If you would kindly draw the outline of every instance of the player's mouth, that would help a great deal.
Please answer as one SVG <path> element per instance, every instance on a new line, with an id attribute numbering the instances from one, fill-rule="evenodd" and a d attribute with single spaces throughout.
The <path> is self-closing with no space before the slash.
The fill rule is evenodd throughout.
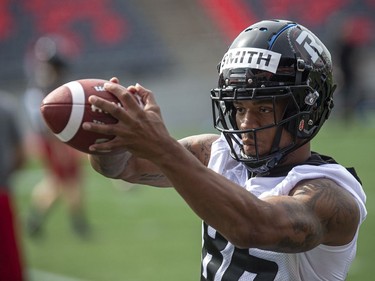
<path id="1" fill-rule="evenodd" d="M 260 156 L 262 152 L 261 151 L 262 144 L 260 140 L 258 139 L 256 143 L 252 134 L 243 134 L 242 137 L 242 154 L 246 155 L 250 158 Z"/>
<path id="2" fill-rule="evenodd" d="M 242 143 L 244 147 L 253 148 L 255 147 L 255 142 L 254 137 L 252 133 L 243 133 L 245 134 L 241 134 L 242 142 Z"/>
<path id="3" fill-rule="evenodd" d="M 256 155 L 256 147 L 253 145 L 243 145 L 243 149 L 242 147 L 243 152 L 247 155 L 254 156 Z"/>
<path id="4" fill-rule="evenodd" d="M 256 155 L 256 148 L 254 140 L 246 138 L 241 140 L 243 145 L 242 148 L 244 154 L 249 155 Z"/>

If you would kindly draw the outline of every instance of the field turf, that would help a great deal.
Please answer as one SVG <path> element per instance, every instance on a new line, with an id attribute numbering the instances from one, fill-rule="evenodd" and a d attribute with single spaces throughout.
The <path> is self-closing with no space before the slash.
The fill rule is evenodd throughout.
<path id="1" fill-rule="evenodd" d="M 85 171 L 85 186 L 87 211 L 92 228 L 92 235 L 86 240 L 81 239 L 72 232 L 69 223 L 66 207 L 62 202 L 55 206 L 48 218 L 43 235 L 33 240 L 24 233 L 24 221 L 27 213 L 31 189 L 42 173 L 37 161 L 32 161 L 29 166 L 17 175 L 14 179 L 16 206 L 18 210 L 21 238 L 25 260 L 31 281 L 143 281 L 147 280 L 158 281 L 175 280 L 184 281 L 199 280 L 200 262 L 201 231 L 200 221 L 173 189 L 158 189 L 145 186 L 134 186 L 121 182 L 115 182 L 96 174 L 83 160 Z M 371 280 L 375 274 L 373 263 L 375 255 L 375 219 L 373 218 L 375 193 L 374 161 L 375 157 L 375 127 L 354 125 L 348 128 L 334 122 L 327 125 L 313 142 L 313 150 L 332 156 L 343 165 L 356 167 L 368 196 L 367 206 L 369 214 L 360 232 L 357 258 L 351 268 L 347 281 L 360 281 Z"/>

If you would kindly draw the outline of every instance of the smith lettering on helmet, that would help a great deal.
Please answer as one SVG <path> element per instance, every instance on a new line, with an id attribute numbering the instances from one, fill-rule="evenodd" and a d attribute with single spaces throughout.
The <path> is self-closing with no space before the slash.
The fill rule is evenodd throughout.
<path id="1" fill-rule="evenodd" d="M 235 48 L 229 50 L 224 56 L 221 62 L 220 69 L 221 73 L 224 69 L 235 68 L 251 68 L 263 70 L 268 71 L 272 73 L 276 73 L 280 60 L 281 54 L 268 50 L 257 48 Z"/>

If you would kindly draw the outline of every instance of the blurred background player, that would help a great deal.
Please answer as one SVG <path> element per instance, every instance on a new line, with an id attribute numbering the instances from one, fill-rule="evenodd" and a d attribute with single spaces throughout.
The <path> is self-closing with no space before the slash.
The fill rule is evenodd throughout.
<path id="1" fill-rule="evenodd" d="M 373 24 L 370 19 L 353 16 L 352 17 L 348 17 L 342 25 L 336 45 L 336 50 L 338 62 L 341 71 L 340 90 L 340 96 L 342 99 L 342 119 L 345 125 L 351 125 L 355 119 L 356 115 L 362 118 L 361 122 L 363 122 L 365 118 L 365 110 L 371 108 L 371 91 L 368 86 L 366 71 L 369 59 L 366 55 L 366 49 L 370 45 L 373 38 L 372 32 L 373 28 Z"/>
<path id="2" fill-rule="evenodd" d="M 46 36 L 38 39 L 32 49 L 27 55 L 25 63 L 25 69 L 29 84 L 24 97 L 26 106 L 34 133 L 35 148 L 40 155 L 42 163 L 45 168 L 45 173 L 43 177 L 36 185 L 32 191 L 30 209 L 27 219 L 27 231 L 30 236 L 36 236 L 41 233 L 43 224 L 47 216 L 57 199 L 62 198 L 67 204 L 73 230 L 80 236 L 85 237 L 89 234 L 89 229 L 84 208 L 81 163 L 81 154 L 77 151 L 64 144 L 53 135 L 46 127 L 40 113 L 40 105 L 43 98 L 53 90 L 68 81 L 65 80 L 68 68 L 68 56 L 70 45 L 64 38 L 56 36 Z"/>
<path id="3" fill-rule="evenodd" d="M 24 152 L 22 139 L 19 127 L 11 106 L 11 100 L 7 97 L 5 93 L 0 91 L 0 128 L 1 132 L 0 145 L 0 230 L 0 280 L 4 280 L 18 281 L 25 280 L 23 277 L 23 267 L 21 245 L 18 240 L 18 222 L 12 199 L 11 178 L 15 171 L 19 169 L 25 161 L 26 156 Z"/>

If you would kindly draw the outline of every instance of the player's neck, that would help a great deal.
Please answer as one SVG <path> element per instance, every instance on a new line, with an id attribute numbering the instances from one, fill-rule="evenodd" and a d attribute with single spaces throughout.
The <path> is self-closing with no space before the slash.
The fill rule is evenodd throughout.
<path id="1" fill-rule="evenodd" d="M 306 161 L 311 155 L 310 144 L 310 142 L 308 142 L 287 155 L 282 163 L 282 165 L 289 165 L 302 163 Z"/>

